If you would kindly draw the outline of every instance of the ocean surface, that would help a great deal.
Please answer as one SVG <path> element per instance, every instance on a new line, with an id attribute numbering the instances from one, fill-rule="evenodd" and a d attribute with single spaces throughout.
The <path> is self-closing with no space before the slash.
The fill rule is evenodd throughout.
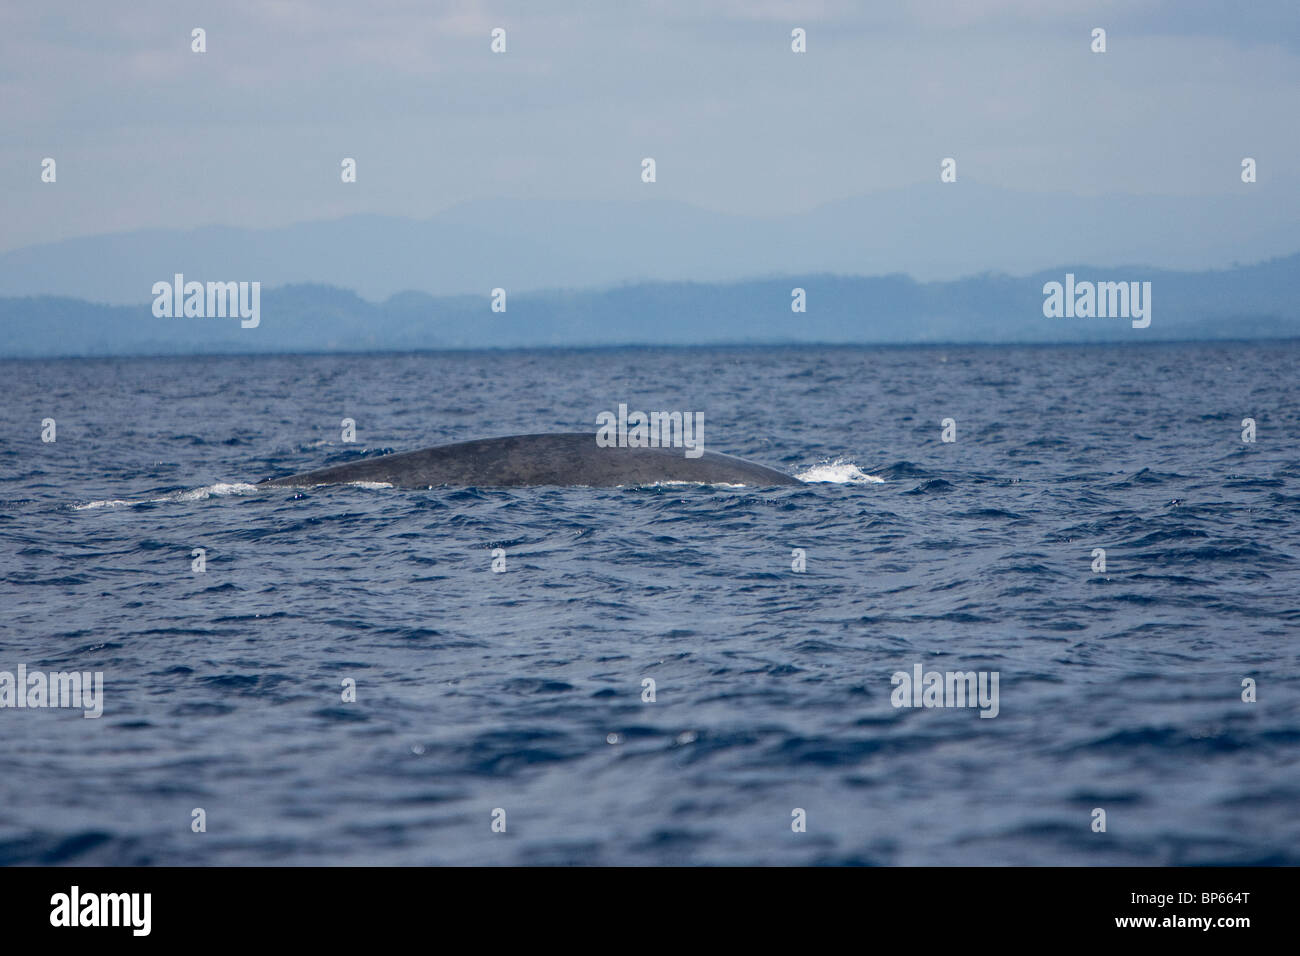
<path id="1" fill-rule="evenodd" d="M 654 349 L 0 362 L 0 670 L 103 672 L 103 716 L 68 708 L 0 708 L 0 864 L 1300 864 L 1300 342 L 1196 346 Z M 491 435 L 588 429 L 622 402 L 634 409 L 704 412 L 706 446 L 821 481 L 782 489 L 666 485 L 612 489 L 257 489 L 255 481 L 363 456 Z M 925 670 L 998 674 L 998 716 L 970 707 L 894 707 L 892 674 Z M 341 441 L 341 419 L 356 420 L 356 444 Z M 1242 442 L 1243 418 L 1257 421 L 1256 442 Z M 491 571 L 493 549 L 505 550 L 506 572 Z M 45 418 L 56 420 L 56 442 L 40 439 Z M 944 418 L 955 420 L 955 442 L 940 440 Z"/>

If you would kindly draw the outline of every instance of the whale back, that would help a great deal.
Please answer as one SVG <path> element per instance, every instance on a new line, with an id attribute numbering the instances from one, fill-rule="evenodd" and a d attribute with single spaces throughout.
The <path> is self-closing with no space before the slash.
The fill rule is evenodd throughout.
<path id="1" fill-rule="evenodd" d="M 467 441 L 348 462 L 296 475 L 264 480 L 261 484 L 272 486 L 296 486 L 356 482 L 386 483 L 399 487 L 468 486 L 484 487 L 644 485 L 659 482 L 692 482 L 757 486 L 799 485 L 803 483 L 782 472 L 748 460 L 709 451 L 696 458 L 687 458 L 683 448 L 598 447 L 595 434 L 564 433 L 514 436 Z"/>

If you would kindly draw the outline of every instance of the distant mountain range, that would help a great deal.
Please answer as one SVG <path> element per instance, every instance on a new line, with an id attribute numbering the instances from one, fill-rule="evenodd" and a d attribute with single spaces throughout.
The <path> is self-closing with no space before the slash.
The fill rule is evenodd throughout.
<path id="1" fill-rule="evenodd" d="M 1235 183 L 1232 192 L 1215 197 L 1101 196 L 1020 192 L 968 182 L 935 182 L 844 199 L 801 213 L 772 219 L 727 215 L 664 199 L 629 202 L 499 200 L 466 202 L 427 220 L 365 215 L 261 230 L 220 226 L 151 230 L 74 239 L 0 253 L 0 296 L 59 295 L 112 304 L 147 302 L 151 285 L 178 272 L 203 281 L 261 281 L 263 288 L 322 282 L 346 288 L 373 302 L 410 290 L 437 296 L 482 295 L 499 286 L 511 293 L 653 281 L 730 282 L 759 276 L 907 274 L 921 281 L 948 280 L 989 271 L 1023 275 L 1065 263 L 1191 270 L 1262 261 L 1300 251 L 1300 192 L 1288 182 Z"/>
<path id="2" fill-rule="evenodd" d="M 730 282 L 640 282 L 592 290 L 507 293 L 505 313 L 491 311 L 489 293 L 437 297 L 411 290 L 375 303 L 345 289 L 322 285 L 293 285 L 262 292 L 259 327 L 244 329 L 237 318 L 155 318 L 149 300 L 130 306 L 94 304 L 74 298 L 46 296 L 0 298 L 0 357 L 23 357 L 396 350 L 462 348 L 750 343 L 1028 343 L 1277 338 L 1300 337 L 1300 253 L 1254 265 L 1216 271 L 1181 272 L 1140 267 L 1066 266 L 1024 277 L 990 274 L 925 284 L 903 275 L 860 277 L 818 273 Z M 1136 329 L 1124 318 L 1045 318 L 1043 284 L 1063 281 L 1067 271 L 1081 281 L 1150 281 L 1152 316 L 1149 328 Z M 807 313 L 791 312 L 791 289 L 806 290 Z M 240 278 L 239 273 L 214 276 L 211 272 L 187 278 Z M 171 281 L 170 271 L 152 279 Z"/>

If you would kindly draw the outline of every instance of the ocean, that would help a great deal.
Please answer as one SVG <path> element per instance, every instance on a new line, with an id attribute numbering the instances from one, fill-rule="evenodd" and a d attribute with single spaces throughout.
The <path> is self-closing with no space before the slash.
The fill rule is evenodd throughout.
<path id="1" fill-rule="evenodd" d="M 101 717 L 74 707 L 0 707 L 0 864 L 118 864 L 636 864 L 1300 864 L 1300 383 L 1300 341 L 1247 344 L 1008 347 L 610 349 L 0 362 L 0 671 L 103 673 Z M 811 482 L 781 489 L 665 485 L 608 489 L 256 488 L 255 481 L 373 454 L 514 433 L 595 430 L 596 415 L 618 408 L 703 412 L 706 448 L 758 460 Z M 996 675 L 997 706 L 901 706 L 896 676 L 920 673 Z M 355 421 L 356 443 L 342 441 L 342 419 Z"/>

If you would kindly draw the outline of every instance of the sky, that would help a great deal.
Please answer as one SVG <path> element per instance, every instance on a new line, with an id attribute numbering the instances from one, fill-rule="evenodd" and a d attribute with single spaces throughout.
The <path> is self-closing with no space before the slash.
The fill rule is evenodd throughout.
<path id="1" fill-rule="evenodd" d="M 216 224 L 261 228 L 367 213 L 425 218 L 468 199 L 679 200 L 712 211 L 753 216 L 786 216 L 841 199 L 938 180 L 940 159 L 956 157 L 959 181 L 1041 193 L 1219 196 L 1240 188 L 1240 159 L 1255 157 L 1261 186 L 1298 182 L 1300 160 L 1300 5 L 1293 0 L 1229 3 L 1047 0 L 936 0 L 915 3 L 652 0 L 608 2 L 491 2 L 291 0 L 141 0 L 129 4 L 47 1 L 0 6 L 0 252 L 66 238 L 156 227 L 186 228 Z M 357 159 L 358 182 L 340 182 L 342 158 Z M 807 54 L 790 52 L 790 31 L 807 30 Z M 1107 53 L 1089 51 L 1094 27 L 1107 30 Z M 657 162 L 657 183 L 641 183 L 641 159 Z M 490 32 L 505 28 L 507 53 L 491 53 Z M 207 53 L 190 52 L 194 27 L 206 29 Z M 57 183 L 39 179 L 44 157 L 57 160 Z"/>

